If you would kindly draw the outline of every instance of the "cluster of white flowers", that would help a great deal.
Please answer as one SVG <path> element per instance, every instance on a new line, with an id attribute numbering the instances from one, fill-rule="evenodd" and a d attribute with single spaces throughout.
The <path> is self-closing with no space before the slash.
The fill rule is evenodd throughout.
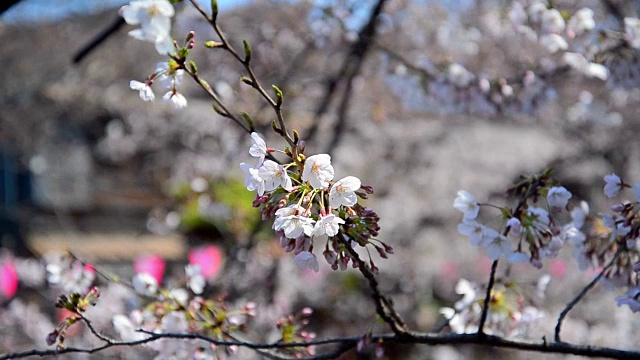
<path id="1" fill-rule="evenodd" d="M 44 258 L 46 263 L 47 281 L 50 285 L 61 287 L 64 293 L 86 293 L 94 283 L 96 279 L 96 273 L 94 268 L 90 265 L 84 264 L 80 261 L 76 260 L 65 254 L 57 253 L 47 253 Z"/>
<path id="2" fill-rule="evenodd" d="M 570 39 L 584 34 L 594 29 L 596 25 L 593 16 L 593 10 L 586 8 L 579 9 L 565 24 L 565 19 L 559 10 L 555 8 L 549 8 L 546 3 L 540 2 L 533 2 L 526 7 L 521 3 L 516 1 L 512 3 L 509 16 L 512 23 L 518 32 L 526 35 L 531 38 L 538 39 L 539 44 L 543 47 L 550 53 L 555 53 L 569 48 L 569 44 L 565 36 Z M 538 38 L 538 31 L 540 35 Z"/>
<path id="3" fill-rule="evenodd" d="M 575 238 L 581 239 L 581 234 L 573 222 L 562 225 L 561 214 L 565 213 L 572 195 L 566 188 L 558 186 L 540 188 L 538 191 L 546 193 L 546 201 L 547 209 L 529 204 L 523 205 L 522 211 L 516 211 L 514 215 L 506 208 L 502 209 L 503 221 L 501 225 L 502 232 L 477 221 L 480 211 L 480 205 L 472 194 L 463 190 L 459 191 L 453 205 L 458 210 L 463 213 L 463 220 L 458 226 L 458 232 L 469 237 L 471 244 L 485 249 L 489 257 L 495 260 L 504 257 L 510 263 L 529 262 L 538 268 L 542 266 L 542 259 L 556 257 L 566 241 L 575 241 Z M 525 250 L 529 250 L 529 254 L 525 254 Z"/>
<path id="4" fill-rule="evenodd" d="M 273 228 L 279 236 L 282 247 L 295 253 L 295 261 L 300 267 L 320 270 L 317 259 L 313 252 L 313 241 L 323 241 L 327 243 L 324 256 L 334 269 L 345 268 L 350 259 L 347 251 L 338 244 L 337 238 L 342 230 L 344 240 L 348 239 L 345 235 L 351 229 L 358 234 L 357 242 L 363 246 L 372 245 L 379 253 L 388 254 L 393 250 L 386 245 L 369 244 L 370 237 L 377 235 L 377 215 L 370 210 L 357 205 L 358 196 L 364 197 L 373 191 L 368 187 L 363 187 L 360 180 L 352 175 L 333 182 L 335 173 L 329 154 L 318 154 L 307 157 L 301 156 L 299 160 L 282 165 L 270 159 L 265 159 L 278 150 L 268 148 L 263 138 L 255 132 L 251 134 L 253 141 L 248 153 L 257 160 L 256 166 L 241 162 L 240 167 L 245 174 L 245 185 L 248 190 L 258 192 L 254 206 L 264 205 L 262 212 L 264 221 L 275 216 Z M 345 228 L 348 218 L 352 228 Z"/>
<path id="5" fill-rule="evenodd" d="M 153 73 L 143 82 L 135 80 L 131 80 L 129 85 L 131 89 L 139 92 L 140 98 L 144 101 L 155 101 L 155 95 L 151 86 L 157 81 L 166 92 L 163 96 L 163 101 L 170 104 L 177 110 L 187 107 L 187 100 L 182 93 L 178 92 L 178 87 L 181 83 L 183 78 L 184 70 L 176 68 L 173 61 L 159 63 Z"/>
<path id="6" fill-rule="evenodd" d="M 162 55 L 166 55 L 172 52 L 174 48 L 173 44 L 173 40 L 170 34 L 171 28 L 171 19 L 174 15 L 175 11 L 169 0 L 133 0 L 127 5 L 123 6 L 120 10 L 120 14 L 129 25 L 140 25 L 140 28 L 130 31 L 129 35 L 137 39 L 150 42 L 154 44 L 157 51 Z"/>
<path id="7" fill-rule="evenodd" d="M 483 329 L 485 333 L 509 337 L 524 336 L 533 323 L 544 317 L 544 313 L 531 304 L 524 306 L 523 292 L 518 289 L 508 288 L 500 285 L 492 291 L 492 301 L 488 309 L 487 321 Z M 485 291 L 478 286 L 464 279 L 459 279 L 454 291 L 463 297 L 455 303 L 453 308 L 446 307 L 440 308 L 440 313 L 449 320 L 448 324 L 453 333 L 477 333 L 483 307 Z M 548 276 L 543 276 L 537 283 L 548 281 Z M 536 286 L 537 297 L 543 297 L 544 291 L 540 295 Z"/>

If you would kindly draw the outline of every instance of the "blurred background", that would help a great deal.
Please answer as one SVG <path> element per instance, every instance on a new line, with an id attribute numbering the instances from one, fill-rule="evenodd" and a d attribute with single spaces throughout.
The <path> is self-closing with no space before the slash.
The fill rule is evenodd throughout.
<path id="1" fill-rule="evenodd" d="M 380 239 L 394 247 L 396 253 L 388 260 L 376 259 L 382 287 L 412 328 L 428 331 L 441 320 L 438 309 L 459 300 L 453 289 L 459 277 L 482 283 L 489 276 L 490 260 L 455 230 L 461 216 L 451 206 L 459 188 L 468 190 L 482 202 L 504 203 L 504 191 L 521 174 L 531 174 L 552 165 L 558 178 L 574 195 L 574 200 L 587 200 L 594 211 L 612 206 L 602 197 L 603 176 L 613 172 L 633 181 L 640 180 L 639 98 L 637 50 L 625 48 L 601 55 L 612 74 L 607 81 L 586 78 L 561 66 L 559 54 L 549 54 L 532 37 L 515 32 L 510 17 L 511 1 L 490 0 L 288 1 L 220 1 L 220 24 L 237 49 L 245 38 L 253 47 L 255 71 L 264 84 L 277 84 L 285 93 L 286 120 L 307 142 L 307 153 L 330 153 L 338 178 L 353 174 L 377 191 L 366 203 L 382 217 Z M 131 79 L 143 81 L 162 59 L 151 45 L 128 37 L 131 26 L 119 25 L 118 8 L 127 1 L 21 0 L 0 16 L 0 201 L 0 238 L 5 258 L 33 259 L 17 271 L 33 274 L 34 279 L 21 279 L 19 291 L 32 291 L 20 299 L 6 300 L 1 321 L 21 329 L 0 343 L 2 353 L 44 346 L 44 338 L 24 324 L 28 306 L 51 318 L 54 304 L 44 300 L 58 291 L 45 287 L 43 255 L 68 251 L 104 272 L 130 278 L 135 273 L 134 264 L 154 256 L 166 261 L 165 280 L 178 277 L 193 248 L 215 252 L 216 269 L 209 278 L 208 294 L 227 294 L 231 302 L 253 301 L 259 304 L 255 341 L 274 340 L 273 324 L 280 317 L 308 306 L 316 309 L 308 329 L 323 337 L 361 334 L 371 328 L 382 333 L 386 328 L 375 324 L 375 310 L 364 281 L 356 270 L 334 273 L 322 260 L 319 274 L 299 270 L 251 203 L 255 195 L 244 188 L 239 162 L 248 161 L 249 135 L 211 110 L 211 100 L 195 85 L 186 80 L 182 90 L 190 104 L 179 112 L 164 103 L 145 103 L 127 85 Z M 273 113 L 249 87 L 240 84 L 241 67 L 226 54 L 199 46 L 213 37 L 210 27 L 188 4 L 177 4 L 173 34 L 180 41 L 193 29 L 197 46 L 191 54 L 201 73 L 235 113 L 248 112 L 270 147 L 284 148 L 284 142 L 269 130 Z M 599 287 L 572 313 L 566 323 L 565 341 L 633 349 L 640 328 L 628 309 L 615 307 L 616 292 Z M 526 287 L 551 274 L 547 295 L 538 305 L 547 314 L 530 333 L 532 339 L 551 334 L 558 312 L 595 273 L 579 273 L 569 248 L 535 272 L 530 265 L 515 266 L 510 274 Z M 565 1 L 553 3 L 571 14 L 585 6 L 593 8 L 598 29 L 571 44 L 577 48 L 612 29 L 622 31 L 622 16 L 638 16 L 636 1 Z M 544 356 L 486 349 L 418 346 L 386 349 L 387 358 L 535 358 Z M 456 62 L 491 85 L 489 93 L 457 82 L 449 70 Z M 137 303 L 125 301 L 111 313 L 96 314 L 107 327 L 113 314 L 129 312 Z M 139 358 L 143 356 L 116 350 L 105 358 Z M 109 28 L 113 31 L 88 52 L 87 46 Z M 343 359 L 368 358 L 371 353 L 347 353 Z M 126 299 L 125 290 L 112 290 L 114 298 Z M 82 334 L 67 341 L 86 341 Z"/>

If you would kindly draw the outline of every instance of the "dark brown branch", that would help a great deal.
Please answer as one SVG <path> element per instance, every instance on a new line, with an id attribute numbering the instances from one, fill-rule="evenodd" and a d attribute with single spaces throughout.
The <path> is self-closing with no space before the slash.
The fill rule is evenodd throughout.
<path id="1" fill-rule="evenodd" d="M 349 243 L 342 238 L 342 233 L 338 234 L 339 241 L 343 244 L 349 255 L 354 261 L 358 261 L 358 269 L 368 281 L 376 308 L 377 314 L 390 326 L 394 333 L 401 337 L 406 335 L 408 332 L 406 325 L 399 315 L 394 309 L 390 300 L 383 296 L 380 292 L 377 280 L 375 276 L 371 271 L 366 263 L 361 260 L 357 252 L 351 247 Z"/>
<path id="2" fill-rule="evenodd" d="M 73 63 L 76 64 L 80 62 L 94 50 L 115 33 L 126 23 L 124 18 L 118 17 L 111 25 L 103 30 L 90 42 L 82 47 L 74 56 L 72 60 Z"/>
<path id="3" fill-rule="evenodd" d="M 568 354 L 589 357 L 599 357 L 615 359 L 640 359 L 640 352 L 595 346 L 589 346 L 560 342 L 534 341 L 507 339 L 492 335 L 486 335 L 481 338 L 474 334 L 443 334 L 421 333 L 407 333 L 407 337 L 394 334 L 373 335 L 371 339 L 373 343 L 381 339 L 384 343 L 406 344 L 443 345 L 476 345 L 495 348 L 501 348 L 545 353 Z M 127 342 L 112 342 L 99 347 L 86 349 L 70 347 L 61 349 L 41 350 L 32 350 L 2 355 L 0 360 L 16 359 L 36 356 L 41 357 L 75 353 L 96 353 L 114 347 L 132 347 L 163 339 L 181 339 L 200 340 L 220 346 L 237 346 L 252 349 L 283 349 L 297 347 L 329 345 L 339 345 L 339 349 L 342 353 L 356 346 L 361 336 L 343 337 L 292 343 L 254 343 L 242 341 L 228 341 L 218 340 L 195 334 L 158 334 L 146 332 L 150 337 L 142 340 Z M 336 351 L 304 358 L 310 360 L 328 359 L 330 354 L 340 354 Z"/>
<path id="4" fill-rule="evenodd" d="M 561 342 L 560 334 L 562 323 L 564 319 L 571 310 L 584 298 L 588 292 L 596 286 L 599 281 L 604 275 L 614 264 L 617 258 L 617 253 L 611 260 L 589 284 L 569 303 L 567 305 L 560 314 L 556 324 L 554 334 L 554 338 L 556 342 Z"/>
<path id="5" fill-rule="evenodd" d="M 491 302 L 492 295 L 491 294 L 495 281 L 495 277 L 498 264 L 500 260 L 494 260 L 491 269 L 491 271 L 483 306 L 482 312 L 477 334 L 481 337 L 485 335 L 484 332 L 484 327 L 488 314 L 489 307 Z"/>
<path id="6" fill-rule="evenodd" d="M 333 98 L 336 93 L 336 89 L 341 81 L 346 80 L 347 84 L 351 83 L 358 74 L 369 51 L 373 45 L 376 34 L 376 29 L 377 19 L 381 12 L 387 0 L 379 0 L 371 12 L 367 22 L 358 33 L 358 40 L 353 44 L 338 73 L 326 81 L 326 89 L 323 97 L 315 111 L 314 117 L 315 121 L 307 133 L 306 139 L 310 139 L 314 137 L 318 129 L 321 116 L 326 113 Z M 343 117 L 342 122 L 347 121 Z M 344 94 L 349 95 L 350 92 Z"/>

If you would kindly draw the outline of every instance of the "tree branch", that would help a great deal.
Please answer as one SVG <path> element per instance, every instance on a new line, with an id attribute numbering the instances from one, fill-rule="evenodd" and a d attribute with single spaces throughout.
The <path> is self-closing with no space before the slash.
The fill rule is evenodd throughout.
<path id="1" fill-rule="evenodd" d="M 617 252 L 612 259 L 588 285 L 570 302 L 567 305 L 560 314 L 555 327 L 554 338 L 556 342 L 561 342 L 560 334 L 562 323 L 564 319 L 567 315 L 586 295 L 590 290 L 594 288 L 599 281 L 604 275 L 614 264 L 617 258 L 618 254 Z"/>
<path id="2" fill-rule="evenodd" d="M 381 340 L 388 344 L 419 344 L 435 346 L 442 345 L 477 345 L 486 347 L 510 349 L 543 353 L 567 354 L 591 357 L 599 357 L 615 359 L 640 359 L 640 352 L 623 350 L 605 347 L 580 345 L 563 342 L 532 341 L 511 339 L 507 339 L 492 335 L 486 335 L 479 337 L 475 334 L 444 334 L 422 333 L 407 333 L 407 336 L 399 336 L 395 334 L 385 334 L 373 335 L 370 339 L 374 342 Z M 32 350 L 8 354 L 0 356 L 0 360 L 16 359 L 37 356 L 41 357 L 75 353 L 96 353 L 114 347 L 132 347 L 163 339 L 201 340 L 219 346 L 235 346 L 253 349 L 283 349 L 297 347 L 332 345 L 338 345 L 338 350 L 304 358 L 308 360 L 330 359 L 332 354 L 338 355 L 356 346 L 361 337 L 359 336 L 333 338 L 292 343 L 255 343 L 243 341 L 228 341 L 212 339 L 198 334 L 176 334 L 170 333 L 160 334 L 143 331 L 151 336 L 145 339 L 127 342 L 113 342 L 98 347 L 85 349 L 72 347 L 59 349 L 43 350 Z"/>

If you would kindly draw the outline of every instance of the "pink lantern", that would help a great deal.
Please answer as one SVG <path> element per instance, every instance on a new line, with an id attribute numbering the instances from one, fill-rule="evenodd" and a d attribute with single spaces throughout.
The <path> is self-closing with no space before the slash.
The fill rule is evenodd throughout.
<path id="1" fill-rule="evenodd" d="M 149 255 L 147 256 L 137 257 L 134 261 L 134 269 L 136 274 L 143 273 L 147 273 L 153 277 L 157 282 L 158 284 L 162 284 L 166 263 L 160 256 L 156 255 Z"/>
<path id="2" fill-rule="evenodd" d="M 215 278 L 221 270 L 223 262 L 223 254 L 219 247 L 212 245 L 205 246 L 192 249 L 189 253 L 189 263 L 192 265 L 196 265 L 200 267 L 201 274 L 208 280 Z"/>

